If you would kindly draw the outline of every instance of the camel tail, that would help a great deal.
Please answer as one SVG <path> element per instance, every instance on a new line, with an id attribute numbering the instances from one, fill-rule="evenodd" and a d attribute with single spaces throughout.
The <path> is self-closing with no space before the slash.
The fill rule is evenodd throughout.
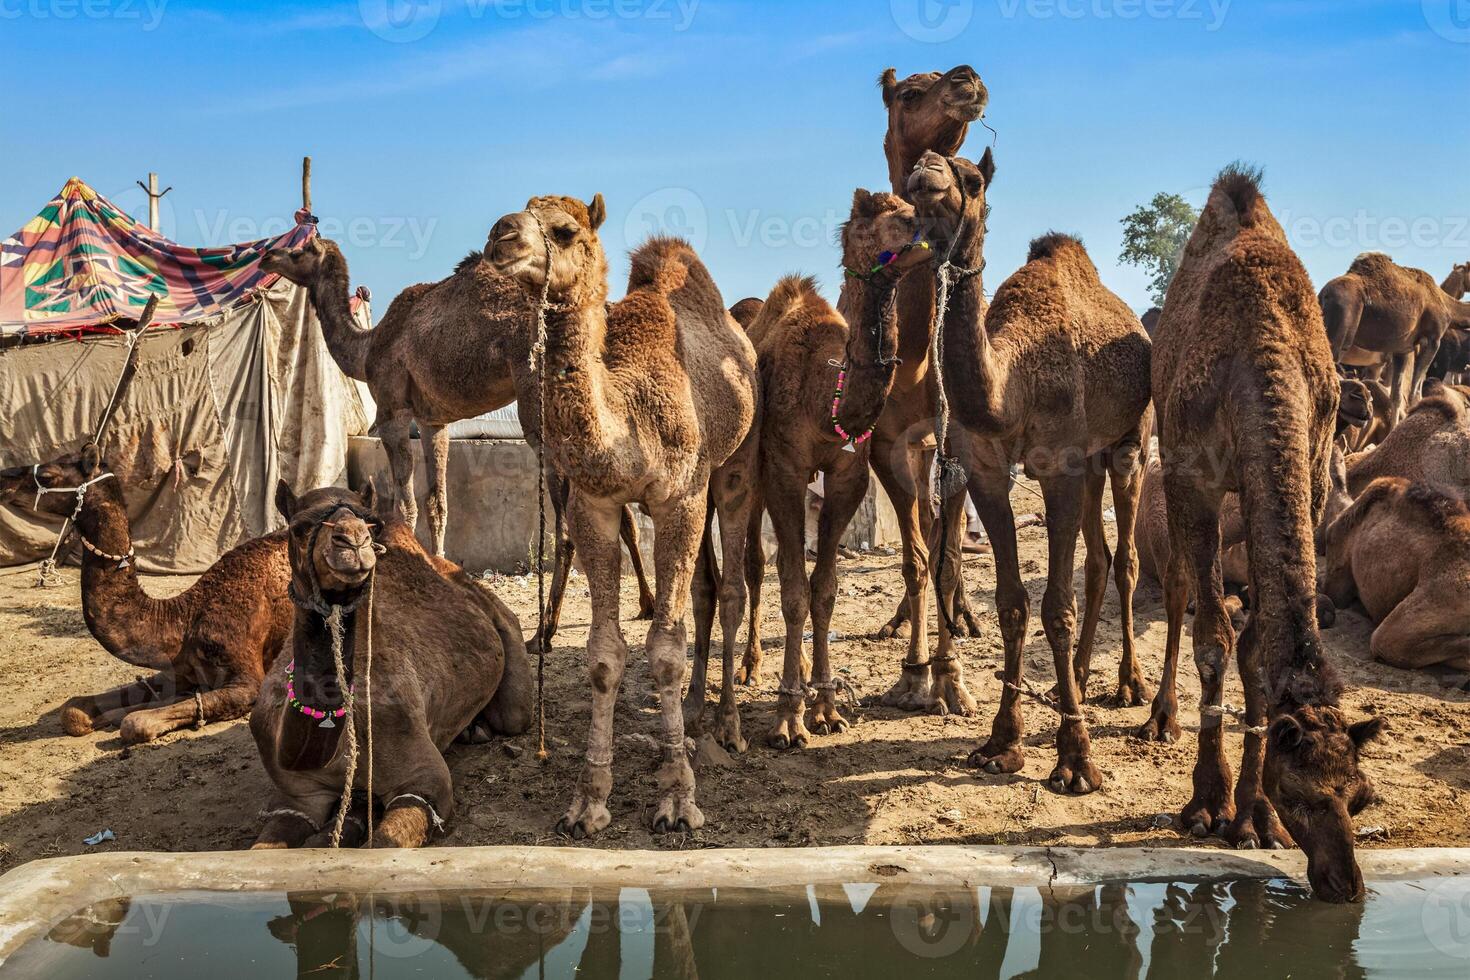
<path id="1" fill-rule="evenodd" d="M 484 592 L 495 608 L 494 623 L 503 648 L 504 667 L 501 679 L 494 695 L 482 714 L 492 731 L 502 735 L 517 735 L 529 730 L 534 719 L 534 676 L 518 619 L 500 599 L 492 594 Z"/>

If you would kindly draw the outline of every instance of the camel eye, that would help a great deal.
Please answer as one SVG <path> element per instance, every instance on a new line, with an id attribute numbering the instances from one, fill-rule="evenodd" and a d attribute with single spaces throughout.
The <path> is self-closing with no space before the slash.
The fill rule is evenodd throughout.
<path id="1" fill-rule="evenodd" d="M 900 94 L 900 100 L 906 104 L 910 104 L 917 100 L 923 93 L 917 89 L 909 89 Z"/>
<path id="2" fill-rule="evenodd" d="M 557 243 L 564 246 L 569 244 L 576 238 L 576 231 L 575 227 L 564 225 L 558 225 L 553 228 L 552 234 Z"/>

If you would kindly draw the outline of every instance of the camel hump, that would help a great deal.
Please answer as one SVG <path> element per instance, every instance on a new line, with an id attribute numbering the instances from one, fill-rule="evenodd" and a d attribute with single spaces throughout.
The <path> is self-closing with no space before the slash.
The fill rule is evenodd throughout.
<path id="1" fill-rule="evenodd" d="M 1236 221 L 1242 227 L 1250 227 L 1267 207 L 1261 189 L 1263 174 L 1260 169 L 1238 161 L 1225 167 L 1217 177 L 1213 187 L 1207 209 L 1218 201 L 1231 210 Z"/>
<path id="2" fill-rule="evenodd" d="M 1395 264 L 1391 258 L 1386 253 L 1379 251 L 1367 251 L 1356 256 L 1349 267 L 1349 272 L 1361 275 L 1374 275 L 1391 269 Z"/>
<path id="3" fill-rule="evenodd" d="M 811 301 L 825 302 L 821 296 L 816 279 L 810 276 L 788 275 L 779 280 L 761 308 L 751 329 L 754 333 L 783 320 L 795 309 Z"/>
<path id="4" fill-rule="evenodd" d="M 484 254 L 482 250 L 472 250 L 455 266 L 454 273 L 457 274 L 476 267 L 484 260 Z"/>
<path id="5" fill-rule="evenodd" d="M 660 292 L 669 292 L 682 286 L 691 274 L 698 273 L 708 279 L 708 274 L 692 246 L 684 239 L 671 236 L 654 236 L 633 251 L 630 257 L 628 292 L 649 286 Z"/>
<path id="6" fill-rule="evenodd" d="M 1034 239 L 1030 244 L 1026 261 L 1030 262 L 1045 259 L 1057 259 L 1069 257 L 1079 257 L 1089 266 L 1093 265 L 1083 243 L 1077 236 L 1055 231 L 1051 231 Z"/>

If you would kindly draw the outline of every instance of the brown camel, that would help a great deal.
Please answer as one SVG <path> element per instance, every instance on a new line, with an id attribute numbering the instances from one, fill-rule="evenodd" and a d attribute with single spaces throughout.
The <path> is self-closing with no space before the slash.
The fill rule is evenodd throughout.
<path id="1" fill-rule="evenodd" d="M 730 309 L 730 314 L 742 328 L 748 330 L 751 324 L 759 313 L 763 303 L 762 299 L 755 297 L 747 297 L 734 304 Z"/>
<path id="2" fill-rule="evenodd" d="M 1470 292 L 1470 262 L 1456 264 L 1441 284 L 1441 289 L 1453 299 L 1462 300 L 1468 290 Z"/>
<path id="3" fill-rule="evenodd" d="M 1438 487 L 1394 477 L 1375 479 L 1328 530 L 1325 587 L 1333 601 L 1344 608 L 1357 599 L 1377 626 L 1370 641 L 1374 659 L 1402 669 L 1441 667 L 1470 672 L 1470 610 L 1464 601 L 1465 583 L 1470 580 L 1470 507 L 1463 498 Z"/>
<path id="4" fill-rule="evenodd" d="M 857 190 L 842 235 L 843 265 L 848 273 L 836 311 L 822 298 L 813 280 L 793 276 L 780 280 L 747 329 L 760 365 L 763 428 L 760 439 L 760 479 L 748 533 L 746 576 L 751 608 L 741 679 L 747 681 L 759 674 L 761 656 L 760 603 L 764 561 L 760 537 L 761 513 L 768 509 L 777 541 L 782 610 L 786 628 L 784 667 L 771 743 L 780 748 L 805 746 L 811 735 L 840 732 L 849 724 L 837 708 L 829 647 L 829 627 L 835 601 L 837 546 L 868 489 L 869 437 L 894 378 L 898 338 L 894 291 L 907 272 L 928 262 L 932 252 L 922 240 L 912 206 L 895 195 Z M 806 489 L 818 471 L 823 474 L 824 491 L 818 525 L 815 565 L 809 580 L 805 567 Z M 809 616 L 813 638 L 810 676 L 816 699 L 802 721 L 806 677 L 803 635 Z M 695 662 L 690 697 L 703 697 L 704 670 L 697 633 Z"/>
<path id="5" fill-rule="evenodd" d="M 1423 383 L 1446 329 L 1470 329 L 1470 305 L 1451 297 L 1424 271 L 1400 266 L 1385 254 L 1371 252 L 1358 256 L 1344 275 L 1327 282 L 1318 296 L 1334 359 L 1348 363 L 1361 363 L 1364 356 L 1387 355 L 1392 396 L 1390 428 L 1403 418 L 1408 404 L 1420 397 Z M 1454 286 L 1455 273 L 1445 282 Z"/>
<path id="6" fill-rule="evenodd" d="M 249 724 L 266 771 L 276 788 L 256 849 L 326 844 L 349 770 L 353 770 L 353 789 L 361 794 L 344 823 L 343 843 L 351 847 L 365 839 L 367 808 L 381 801 L 383 814 L 375 829 L 374 843 L 400 847 L 421 847 L 454 814 L 453 784 L 442 751 L 477 718 L 503 735 L 523 732 L 531 722 L 532 678 L 518 620 L 500 601 L 463 572 L 432 560 L 403 521 L 379 519 L 371 480 L 362 494 L 331 487 L 295 495 L 283 481 L 277 488 L 276 506 L 287 522 L 291 598 L 296 605 L 284 656 L 278 657 L 261 687 Z M 350 724 L 364 758 L 360 765 L 341 743 Z M 341 628 L 339 673 L 332 635 L 334 620 Z M 371 785 L 365 753 L 372 751 Z"/>
<path id="7" fill-rule="evenodd" d="M 718 289 L 689 244 L 674 238 L 653 238 L 633 252 L 626 298 L 608 305 L 607 261 L 595 232 L 607 214 L 600 194 L 589 205 L 568 197 L 533 197 L 525 210 L 502 217 L 491 231 L 489 256 L 494 267 L 545 303 L 546 449 L 570 483 L 569 530 L 583 556 L 592 600 L 592 622 L 586 648 L 593 696 L 586 767 L 559 830 L 577 838 L 596 832 L 609 824 L 614 708 L 629 652 L 618 621 L 618 523 L 624 504 L 640 503 L 655 526 L 656 612 L 645 643 L 662 711 L 664 746 L 658 777 L 660 795 L 650 821 L 655 832 L 689 831 L 703 825 L 686 748 L 681 693 L 686 658 L 684 612 L 707 532 L 710 497 L 720 518 L 723 567 L 719 596 L 726 676 L 733 675 L 734 646 L 745 603 L 743 568 L 746 525 L 754 496 L 758 427 L 755 358 L 751 343 L 726 310 Z"/>
<path id="8" fill-rule="evenodd" d="M 1359 747 L 1379 730 L 1378 720 L 1350 724 L 1338 705 L 1341 683 L 1322 653 L 1315 612 L 1316 554 L 1313 538 L 1328 498 L 1330 452 L 1339 408 L 1339 384 L 1311 282 L 1260 192 L 1258 173 L 1232 165 L 1218 177 L 1172 282 L 1155 342 L 1152 375 L 1172 548 L 1164 589 L 1169 628 L 1165 672 L 1178 662 L 1179 632 L 1194 575 L 1193 647 L 1201 679 L 1200 738 L 1193 797 L 1181 812 L 1183 826 L 1198 836 L 1217 831 L 1239 847 L 1282 846 L 1293 836 L 1308 854 L 1308 876 L 1317 895 L 1333 901 L 1361 899 L 1364 885 L 1353 854 L 1351 813 L 1367 803 L 1371 789 L 1358 764 Z M 1220 513 L 1223 496 L 1238 492 L 1248 541 L 1252 615 L 1235 648 L 1246 695 L 1246 740 L 1240 780 L 1230 798 L 1230 770 L 1223 751 L 1223 673 L 1235 642 L 1222 589 Z"/>
<path id="9" fill-rule="evenodd" d="M 1042 625 L 1053 651 L 1059 699 L 1058 762 L 1048 782 L 1059 792 L 1089 793 L 1102 785 L 1102 775 L 1089 757 L 1089 737 L 1081 711 L 1091 651 L 1111 559 L 1105 539 L 1102 514 L 1104 485 L 1110 475 L 1118 530 L 1117 582 L 1123 614 L 1123 651 L 1116 697 L 1129 704 L 1147 698 L 1133 648 L 1130 602 L 1138 571 L 1132 536 L 1142 473 L 1142 423 L 1148 403 L 1149 342 L 1138 319 L 1120 298 L 1105 288 L 1079 240 L 1052 233 L 1032 241 L 1027 263 L 1000 286 L 987 312 L 982 280 L 986 195 L 995 170 L 988 150 L 979 164 L 930 152 L 922 157 L 908 184 L 920 217 L 929 219 L 936 255 L 946 258 L 939 275 L 953 280 L 942 326 L 944 385 L 953 419 L 946 450 L 958 466 L 994 549 L 997 582 L 995 601 L 1005 647 L 1005 684 L 989 741 L 971 755 L 971 762 L 993 773 L 1019 771 L 1024 763 L 1022 719 L 1019 708 L 1028 601 L 1017 552 L 1014 514 L 1009 499 L 1011 465 L 1020 463 L 1040 482 L 1046 506 L 1049 547 L 1048 583 L 1042 605 Z M 936 695 L 951 711 L 974 711 L 949 630 L 940 629 L 934 665 Z M 946 492 L 942 524 L 948 531 L 937 594 L 941 615 L 949 608 L 960 558 L 961 485 Z M 1086 607 L 1078 637 L 1073 586 L 1074 558 L 1079 529 L 1087 542 Z"/>
<path id="10" fill-rule="evenodd" d="M 284 642 L 292 615 L 286 588 L 290 573 L 284 531 L 247 541 L 224 554 L 186 591 L 164 600 L 149 596 L 142 588 L 135 567 L 127 513 L 121 486 L 94 445 L 44 463 L 0 471 L 0 502 L 36 499 L 37 510 L 64 516 L 74 513 L 83 546 L 81 584 L 84 619 L 96 640 L 115 658 L 158 673 L 102 693 L 69 699 L 60 711 L 63 730 L 74 737 L 117 724 L 125 744 L 146 742 L 182 728 L 242 717 L 250 711 L 264 674 Z M 79 487 L 85 487 L 78 512 Z"/>
<path id="11" fill-rule="evenodd" d="M 931 692 L 926 611 L 931 537 L 934 527 L 929 463 L 934 451 L 923 446 L 933 435 L 932 416 L 936 399 L 935 374 L 929 363 L 935 285 L 929 276 L 908 276 L 899 287 L 897 303 L 900 335 L 899 363 L 892 388 L 871 441 L 870 464 L 896 512 L 902 544 L 905 595 L 891 619 L 878 631 L 881 638 L 897 636 L 905 622 L 911 625 L 908 647 L 897 683 L 882 697 L 883 704 L 913 710 L 930 710 L 937 704 Z M 966 64 L 943 72 L 916 73 L 900 81 L 891 67 L 880 76 L 879 84 L 888 118 L 884 146 L 893 193 L 911 202 L 907 179 L 920 157 L 931 150 L 948 157 L 960 151 L 970 124 L 984 116 L 990 94 L 976 71 Z M 953 624 L 963 635 L 979 636 L 980 630 L 961 586 Z"/>
<path id="12" fill-rule="evenodd" d="M 1374 449 L 1349 456 L 1347 462 L 1347 490 L 1355 496 L 1363 492 L 1370 483 L 1381 477 L 1399 477 L 1415 483 L 1431 483 L 1463 495 L 1470 495 L 1470 387 L 1430 383 L 1426 387 L 1426 397 L 1414 404 L 1406 417 Z"/>
<path id="13" fill-rule="evenodd" d="M 407 287 L 393 302 L 377 327 L 369 332 L 358 329 L 350 315 L 349 273 L 345 258 L 336 243 L 318 236 L 296 249 L 270 253 L 261 267 L 306 288 L 333 359 L 346 376 L 366 382 L 377 405 L 376 429 L 388 455 L 394 482 L 396 508 L 412 528 L 417 518 L 409 426 L 417 419 L 430 487 L 428 505 L 435 556 L 443 556 L 448 509 L 447 480 L 449 437 L 446 425 L 518 402 L 527 440 L 535 449 L 540 433 L 536 381 L 528 365 L 535 317 L 518 286 L 493 271 L 480 252 L 471 252 L 446 280 Z M 563 517 L 567 488 L 554 471 L 548 471 L 556 528 L 556 554 L 546 623 L 538 624 L 538 635 L 554 636 L 573 556 Z M 623 513 L 620 530 L 639 584 L 641 619 L 651 615 L 653 603 L 637 542 L 637 526 L 630 511 Z"/>

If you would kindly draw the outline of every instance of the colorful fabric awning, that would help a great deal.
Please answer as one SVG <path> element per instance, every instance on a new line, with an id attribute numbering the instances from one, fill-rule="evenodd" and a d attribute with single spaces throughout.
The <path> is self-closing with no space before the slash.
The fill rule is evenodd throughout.
<path id="1" fill-rule="evenodd" d="M 0 335 L 47 333 L 108 324 L 119 319 L 135 319 L 152 294 L 160 299 L 154 322 L 161 325 L 197 321 L 234 306 L 258 289 L 271 285 L 278 277 L 260 272 L 260 261 L 270 251 L 298 246 L 316 234 L 315 224 L 299 223 L 289 232 L 273 238 L 212 248 L 192 248 L 176 244 L 128 216 L 78 178 L 73 177 L 36 217 L 0 245 Z"/>

